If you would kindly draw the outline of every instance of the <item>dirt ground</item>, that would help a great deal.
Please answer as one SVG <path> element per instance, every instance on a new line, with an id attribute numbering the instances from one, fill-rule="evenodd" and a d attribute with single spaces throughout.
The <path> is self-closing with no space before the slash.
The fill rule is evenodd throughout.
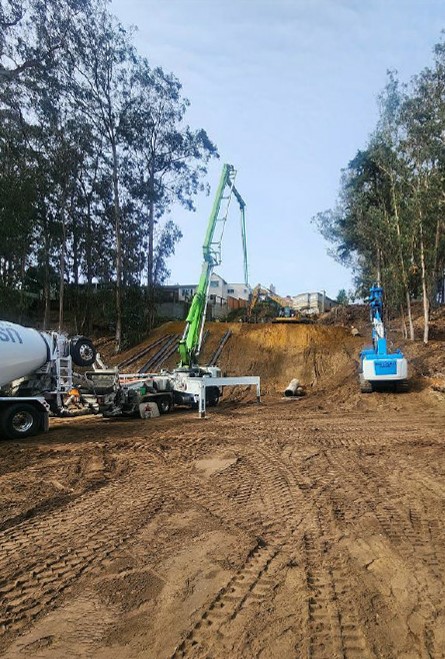
<path id="1" fill-rule="evenodd" d="M 440 391 L 445 367 L 442 342 L 408 347 L 413 377 L 410 394 L 359 394 L 354 365 L 363 339 L 353 337 L 342 327 L 289 325 L 246 326 L 238 324 L 223 353 L 221 363 L 225 373 L 262 375 L 263 401 L 258 406 L 252 390 L 233 391 L 201 421 L 195 411 L 180 411 L 152 420 L 105 420 L 94 416 L 51 421 L 50 433 L 28 441 L 0 443 L 0 653 L 7 657 L 192 658 L 284 657 L 339 658 L 395 657 L 404 659 L 445 657 L 445 468 L 444 447 L 445 395 Z M 292 376 L 300 378 L 309 392 L 303 400 L 287 399 L 280 395 Z M 203 359 L 212 352 L 228 326 L 212 324 Z M 172 324 L 158 332 L 176 331 Z"/>

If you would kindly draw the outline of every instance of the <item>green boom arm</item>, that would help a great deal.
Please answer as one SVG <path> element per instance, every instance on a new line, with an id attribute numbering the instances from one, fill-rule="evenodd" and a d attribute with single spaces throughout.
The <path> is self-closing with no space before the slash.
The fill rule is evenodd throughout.
<path id="1" fill-rule="evenodd" d="M 204 261 L 200 278 L 186 321 L 185 329 L 179 345 L 180 367 L 191 367 L 196 365 L 201 345 L 206 312 L 208 291 L 213 268 L 221 263 L 221 243 L 232 195 L 237 199 L 241 210 L 241 227 L 243 244 L 245 284 L 249 283 L 248 278 L 244 202 L 234 185 L 236 173 L 232 165 L 224 164 L 211 213 L 203 246 Z"/>

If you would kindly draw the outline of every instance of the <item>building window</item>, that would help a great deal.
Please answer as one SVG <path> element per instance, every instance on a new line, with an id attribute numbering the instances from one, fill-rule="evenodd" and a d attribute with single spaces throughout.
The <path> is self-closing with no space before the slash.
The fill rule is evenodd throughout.
<path id="1" fill-rule="evenodd" d="M 219 287 L 219 282 L 214 280 L 213 279 L 210 283 L 210 287 L 212 288 L 216 288 Z"/>
<path id="2" fill-rule="evenodd" d="M 228 294 L 233 294 L 235 292 L 233 288 L 228 288 L 227 291 Z"/>

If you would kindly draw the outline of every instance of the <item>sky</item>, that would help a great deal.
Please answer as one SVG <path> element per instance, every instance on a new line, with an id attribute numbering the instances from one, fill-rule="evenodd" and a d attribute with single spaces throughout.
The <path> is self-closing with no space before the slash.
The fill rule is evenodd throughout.
<path id="1" fill-rule="evenodd" d="M 210 196 L 198 195 L 195 214 L 175 207 L 171 215 L 184 235 L 168 265 L 171 273 L 168 283 L 197 283 L 202 265 L 202 243 L 223 163 L 232 164 L 237 171 L 236 186 L 246 203 L 247 240 L 250 284 L 274 285 L 281 296 L 324 290 L 334 299 L 340 289 L 352 289 L 352 273 L 328 255 L 329 246 L 311 221 L 315 214 L 335 206 L 342 169 L 365 144 L 377 121 L 377 97 L 385 85 L 387 70 L 396 70 L 404 83 L 432 62 L 432 50 L 445 26 L 445 5 L 443 0 L 111 0 L 111 10 L 125 26 L 136 25 L 135 45 L 150 63 L 176 75 L 191 103 L 186 119 L 192 129 L 204 128 L 217 147 L 221 158 L 210 163 L 207 180 L 211 187 Z M 222 244 L 222 262 L 216 271 L 229 282 L 243 282 L 243 263 L 238 205 L 232 204 Z"/>

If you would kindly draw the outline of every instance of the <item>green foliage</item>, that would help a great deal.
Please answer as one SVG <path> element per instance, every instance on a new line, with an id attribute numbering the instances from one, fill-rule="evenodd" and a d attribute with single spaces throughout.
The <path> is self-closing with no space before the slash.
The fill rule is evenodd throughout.
<path id="1" fill-rule="evenodd" d="M 124 333 L 132 336 L 146 328 L 153 299 L 139 288 L 144 280 L 155 287 L 169 276 L 168 263 L 182 234 L 169 213 L 177 203 L 193 210 L 193 197 L 203 189 L 209 159 L 218 153 L 203 129 L 193 130 L 185 123 L 189 101 L 182 96 L 180 81 L 160 68 L 152 68 L 137 52 L 129 32 L 109 13 L 107 0 L 7 0 L 0 6 L 0 284 L 6 301 L 9 294 L 20 302 L 10 305 L 11 314 L 16 320 L 24 309 L 26 294 L 36 295 L 33 310 L 45 324 L 54 323 L 55 298 L 60 298 L 59 322 L 63 320 L 63 308 L 73 314 L 77 325 L 87 331 L 97 322 L 97 301 L 107 324 L 122 324 Z M 92 293 L 96 285 L 109 285 L 107 305 Z"/>
<path id="2" fill-rule="evenodd" d="M 435 58 L 433 66 L 425 69 L 411 80 L 409 85 L 400 85 L 395 72 L 389 72 L 387 85 L 379 97 L 379 118 L 375 129 L 364 148 L 360 149 L 342 172 L 338 202 L 335 208 L 318 214 L 313 220 L 322 234 L 333 246 L 331 253 L 339 261 L 354 270 L 357 296 L 363 297 L 370 284 L 377 281 L 384 285 L 387 300 L 394 308 L 411 316 L 411 300 L 417 298 L 423 299 L 425 324 L 424 341 L 428 336 L 428 313 L 430 305 L 437 303 L 445 266 L 445 238 L 443 214 L 443 193 L 445 181 L 445 151 L 443 139 L 445 132 L 445 45 L 442 41 L 434 49 Z"/>
<path id="3" fill-rule="evenodd" d="M 336 301 L 336 303 L 340 305 L 345 306 L 349 304 L 349 299 L 345 289 L 340 289 L 337 296 Z"/>

